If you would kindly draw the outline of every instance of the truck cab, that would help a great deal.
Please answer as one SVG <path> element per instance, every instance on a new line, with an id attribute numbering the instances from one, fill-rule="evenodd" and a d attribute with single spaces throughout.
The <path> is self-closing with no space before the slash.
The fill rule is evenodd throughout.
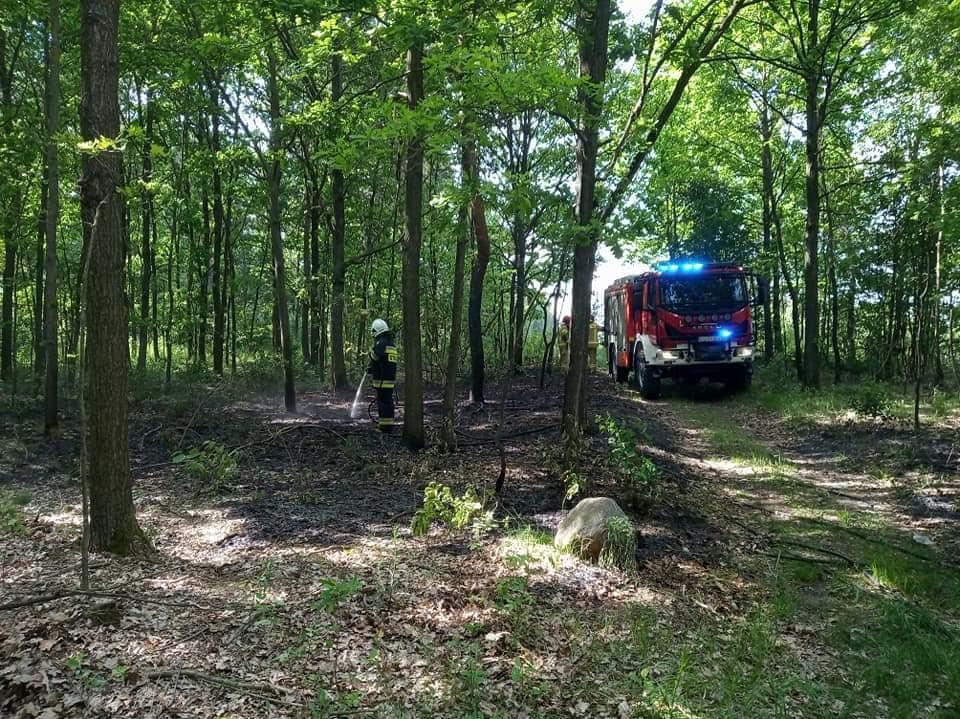
<path id="1" fill-rule="evenodd" d="M 752 274 L 738 264 L 674 261 L 659 264 L 654 271 L 619 279 L 605 290 L 604 313 L 609 373 L 622 383 L 631 379 L 646 399 L 660 396 L 662 379 L 669 378 L 698 382 L 704 378 L 716 382 L 723 382 L 736 391 L 747 388 L 753 378 L 754 334 L 752 308 L 762 300 L 752 298 L 750 291 Z"/>

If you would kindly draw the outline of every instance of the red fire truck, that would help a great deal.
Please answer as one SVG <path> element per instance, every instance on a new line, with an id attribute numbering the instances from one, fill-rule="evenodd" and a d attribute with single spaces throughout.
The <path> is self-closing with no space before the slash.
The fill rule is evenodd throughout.
<path id="1" fill-rule="evenodd" d="M 620 383 L 631 378 L 644 398 L 657 398 L 661 391 L 661 380 L 670 377 L 697 383 L 703 378 L 740 390 L 748 387 L 752 378 L 754 351 L 754 333 L 751 308 L 762 302 L 762 297 L 751 297 L 751 285 L 762 288 L 753 275 L 737 264 L 673 261 L 659 264 L 656 270 L 617 280 L 604 291 L 604 325 L 610 374 Z"/>

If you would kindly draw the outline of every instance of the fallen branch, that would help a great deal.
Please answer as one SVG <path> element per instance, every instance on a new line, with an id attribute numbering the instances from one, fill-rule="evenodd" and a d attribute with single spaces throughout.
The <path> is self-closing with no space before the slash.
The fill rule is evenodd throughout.
<path id="1" fill-rule="evenodd" d="M 289 706 L 302 707 L 302 703 L 287 698 L 292 691 L 272 684 L 239 681 L 232 678 L 209 674 L 195 670 L 185 669 L 167 669 L 159 668 L 145 671 L 140 675 L 144 678 L 151 680 L 156 679 L 171 678 L 175 679 L 186 678 L 239 691 L 273 703 Z"/>
<path id="2" fill-rule="evenodd" d="M 86 590 L 62 589 L 46 594 L 23 598 L 0 605 L 0 611 L 9 610 L 46 603 L 67 597 L 80 596 L 95 598 L 124 599 L 136 602 L 184 608 L 193 608 L 210 612 L 211 608 L 191 602 L 180 602 L 157 599 L 141 595 L 119 592 L 110 592 Z"/>
<path id="3" fill-rule="evenodd" d="M 471 441 L 460 443 L 460 446 L 472 446 L 485 444 L 496 443 L 501 440 L 504 441 L 534 434 L 560 429 L 560 424 L 553 424 L 547 426 L 530 429 L 514 433 L 498 438 L 499 437 L 478 438 L 463 431 L 457 430 L 458 434 L 472 439 Z"/>

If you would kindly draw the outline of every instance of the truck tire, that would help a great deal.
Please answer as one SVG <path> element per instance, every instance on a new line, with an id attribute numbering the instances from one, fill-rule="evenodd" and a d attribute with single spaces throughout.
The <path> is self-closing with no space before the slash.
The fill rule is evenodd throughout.
<path id="1" fill-rule="evenodd" d="M 654 376 L 653 372 L 642 359 L 641 353 L 635 351 L 634 358 L 634 382 L 636 387 L 639 391 L 642 398 L 647 399 L 656 399 L 660 397 L 661 393 L 661 378 Z"/>
<path id="2" fill-rule="evenodd" d="M 615 345 L 609 344 L 607 348 L 608 374 L 611 378 L 616 376 L 616 350 Z"/>
<path id="3" fill-rule="evenodd" d="M 752 381 L 752 373 L 751 369 L 745 366 L 731 368 L 726 384 L 727 389 L 733 392 L 744 392 L 749 389 Z"/>
<path id="4" fill-rule="evenodd" d="M 617 366 L 615 369 L 616 373 L 616 379 L 617 383 L 626 383 L 629 378 L 629 368 L 626 368 Z"/>

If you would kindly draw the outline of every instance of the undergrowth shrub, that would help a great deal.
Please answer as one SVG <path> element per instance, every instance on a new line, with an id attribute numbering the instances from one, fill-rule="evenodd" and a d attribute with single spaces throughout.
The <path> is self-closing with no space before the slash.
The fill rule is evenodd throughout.
<path id="1" fill-rule="evenodd" d="M 23 518 L 21 508 L 30 502 L 30 495 L 26 492 L 0 492 L 0 535 L 20 533 L 24 529 Z"/>
<path id="2" fill-rule="evenodd" d="M 178 452 L 173 457 L 174 464 L 181 465 L 190 477 L 204 484 L 209 484 L 213 491 L 218 491 L 226 485 L 234 481 L 239 474 L 239 467 L 235 452 L 213 440 L 207 440 L 200 445 L 192 448 L 185 452 Z"/>
<path id="3" fill-rule="evenodd" d="M 425 535 L 436 521 L 457 530 L 478 523 L 482 526 L 489 526 L 492 519 L 492 512 L 485 509 L 485 503 L 472 488 L 460 496 L 456 496 L 447 485 L 437 482 L 432 482 L 425 487 L 423 503 L 414 515 L 411 528 L 415 536 Z"/>
<path id="4" fill-rule="evenodd" d="M 636 509 L 644 509 L 655 499 L 660 487 L 659 472 L 656 466 L 649 458 L 642 455 L 637 451 L 637 431 L 628 425 L 622 423 L 610 415 L 599 415 L 597 419 L 598 426 L 606 438 L 610 462 L 617 473 L 619 486 L 626 504 Z"/>
<path id="5" fill-rule="evenodd" d="M 867 417 L 885 419 L 891 417 L 894 404 L 893 397 L 879 384 L 863 384 L 856 387 L 850 398 L 850 407 L 859 414 Z"/>

